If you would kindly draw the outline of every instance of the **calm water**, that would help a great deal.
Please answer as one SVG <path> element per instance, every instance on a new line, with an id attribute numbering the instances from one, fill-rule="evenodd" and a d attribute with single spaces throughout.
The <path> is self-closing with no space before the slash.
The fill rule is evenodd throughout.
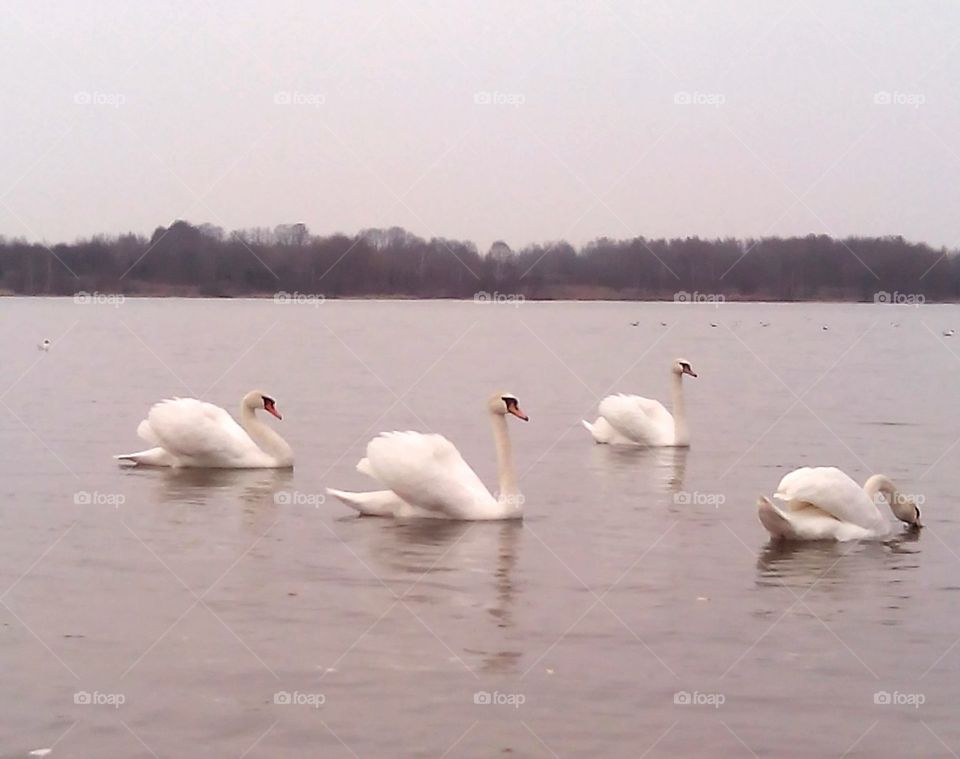
<path id="1" fill-rule="evenodd" d="M 0 757 L 18 757 L 53 745 L 52 757 L 395 757 L 676 757 L 945 756 L 960 751 L 956 701 L 960 658 L 960 527 L 957 522 L 960 339 L 940 336 L 960 321 L 952 306 L 817 305 L 523 304 L 328 302 L 318 307 L 262 301 L 128 300 L 118 307 L 59 300 L 1 300 L 1 404 L 0 663 Z M 396 523 L 355 517 L 339 502 L 318 503 L 325 486 L 365 487 L 353 467 L 373 433 L 391 429 L 431 429 L 449 436 L 488 484 L 496 480 L 484 399 L 498 388 L 516 393 L 532 421 L 510 425 L 528 513 L 523 524 Z M 152 401 L 175 395 L 197 395 L 234 411 L 241 395 L 256 386 L 276 396 L 285 421 L 275 424 L 297 451 L 294 472 L 171 472 L 117 468 L 110 454 L 141 448 L 134 430 Z M 755 516 L 756 496 L 773 491 L 784 472 L 806 464 L 835 464 L 859 480 L 878 470 L 925 499 L 923 532 L 889 544 L 772 548 Z M 669 400 L 667 363 L 679 354 L 701 375 L 684 383 L 694 445 L 689 453 L 614 450 L 594 445 L 578 420 L 595 416 L 597 399 L 615 389 Z M 48 354 L 35 347 L 45 336 L 54 342 Z"/>

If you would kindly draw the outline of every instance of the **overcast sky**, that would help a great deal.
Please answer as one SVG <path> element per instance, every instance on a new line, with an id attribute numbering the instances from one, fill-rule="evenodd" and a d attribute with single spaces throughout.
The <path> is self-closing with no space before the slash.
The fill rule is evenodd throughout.
<path id="1" fill-rule="evenodd" d="M 769 234 L 896 235 L 952 247 L 960 244 L 960 2 L 875 0 L 730 0 L 551 3 L 529 2 L 235 2 L 29 2 L 0 2 L 0 234 L 53 242 L 100 233 L 149 232 L 178 218 L 235 228 L 301 221 L 320 234 L 398 225 L 421 235 L 475 240 L 483 250 L 500 237 L 513 246 L 565 238 L 577 244 L 601 236 L 755 236 Z"/>

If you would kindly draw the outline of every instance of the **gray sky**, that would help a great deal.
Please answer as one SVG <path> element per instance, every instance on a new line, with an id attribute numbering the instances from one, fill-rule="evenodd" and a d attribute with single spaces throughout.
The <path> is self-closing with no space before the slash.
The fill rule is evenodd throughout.
<path id="1" fill-rule="evenodd" d="M 584 3 L 498 2 L 207 2 L 203 3 L 45 2 L 0 2 L 0 221 L 0 234 L 52 241 L 130 230 L 145 233 L 178 217 L 232 228 L 304 221 L 315 233 L 354 232 L 365 227 L 400 225 L 420 235 L 472 239 L 484 250 L 497 237 L 514 246 L 562 238 L 579 243 L 598 237 L 796 234 L 895 234 L 948 247 L 960 244 L 957 179 L 960 175 L 960 2 L 882 2 L 878 0 L 723 0 Z"/>

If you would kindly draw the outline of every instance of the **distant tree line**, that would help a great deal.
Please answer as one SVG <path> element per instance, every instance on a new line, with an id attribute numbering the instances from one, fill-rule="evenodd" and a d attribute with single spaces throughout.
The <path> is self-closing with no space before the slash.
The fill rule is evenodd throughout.
<path id="1" fill-rule="evenodd" d="M 521 294 L 527 298 L 636 299 L 672 299 L 677 292 L 719 294 L 730 300 L 872 300 L 878 292 L 915 294 L 932 301 L 960 301 L 960 254 L 906 241 L 900 237 L 834 239 L 828 236 L 749 239 L 598 239 L 577 249 L 565 242 L 531 245 L 515 252 L 500 241 L 482 255 L 473 243 L 439 238 L 426 240 L 399 228 L 365 230 L 356 235 L 315 236 L 302 223 L 226 232 L 219 227 L 178 222 L 156 229 L 150 238 L 130 234 L 112 238 L 100 236 L 70 244 L 47 245 L 0 237 L 0 292 L 33 295 L 71 295 L 80 291 L 147 295 L 264 296 L 283 291 L 318 294 L 328 297 L 374 296 L 469 298 L 479 292 Z"/>

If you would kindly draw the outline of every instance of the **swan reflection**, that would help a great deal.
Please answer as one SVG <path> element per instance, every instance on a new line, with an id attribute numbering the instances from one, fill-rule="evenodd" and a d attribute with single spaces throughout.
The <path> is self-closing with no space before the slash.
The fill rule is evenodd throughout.
<path id="1" fill-rule="evenodd" d="M 383 578 L 406 603 L 451 609 L 478 607 L 484 611 L 487 624 L 478 625 L 468 641 L 463 641 L 462 651 L 480 659 L 479 671 L 501 674 L 517 672 L 522 652 L 507 645 L 514 628 L 517 590 L 515 577 L 519 543 L 523 535 L 523 524 L 517 520 L 493 522 L 470 522 L 434 519 L 420 519 L 386 522 L 380 519 L 360 520 L 372 524 L 371 555 L 382 570 Z M 448 640 L 448 644 L 458 651 L 457 640 Z"/>
<path id="2" fill-rule="evenodd" d="M 627 476 L 634 480 L 639 474 L 648 478 L 654 490 L 669 493 L 675 493 L 683 490 L 689 448 L 681 447 L 641 447 L 596 445 L 593 449 L 593 460 L 595 467 L 611 478 L 619 478 Z"/>
<path id="3" fill-rule="evenodd" d="M 274 495 L 290 486 L 294 471 L 287 469 L 217 469 L 181 468 L 177 469 L 131 469 L 127 476 L 148 478 L 154 481 L 157 498 L 164 503 L 180 503 L 203 505 L 219 499 L 238 499 L 249 504 L 275 503 Z"/>

